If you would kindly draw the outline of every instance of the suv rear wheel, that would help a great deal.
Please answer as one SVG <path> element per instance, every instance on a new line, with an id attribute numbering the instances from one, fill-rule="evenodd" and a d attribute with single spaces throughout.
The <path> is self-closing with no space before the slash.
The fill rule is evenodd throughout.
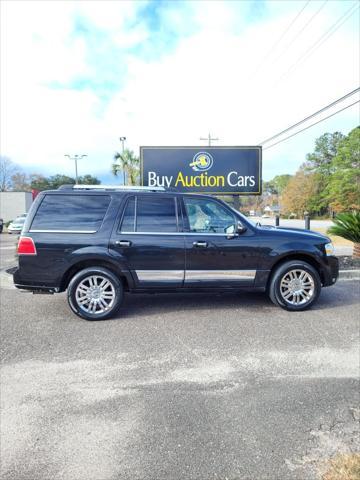
<path id="1" fill-rule="evenodd" d="M 88 320 L 104 320 L 114 315 L 122 303 L 123 297 L 123 287 L 121 281 L 108 269 L 101 267 L 91 267 L 79 271 L 71 280 L 68 287 L 68 302 L 73 312 L 79 316 Z"/>
<path id="2" fill-rule="evenodd" d="M 273 303 L 289 311 L 301 311 L 306 309 L 315 303 L 319 296 L 321 289 L 321 283 L 319 275 L 315 268 L 303 261 L 290 261 L 283 264 L 277 268 L 272 277 L 269 288 L 269 296 Z"/>

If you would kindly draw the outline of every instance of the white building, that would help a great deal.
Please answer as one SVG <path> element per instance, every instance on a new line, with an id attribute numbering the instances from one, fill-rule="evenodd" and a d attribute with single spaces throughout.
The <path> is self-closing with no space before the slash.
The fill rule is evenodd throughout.
<path id="1" fill-rule="evenodd" d="M 17 192 L 7 191 L 5 192 L 0 192 L 0 218 L 3 218 L 4 223 L 13 220 L 18 216 L 22 214 L 27 213 L 31 205 L 33 200 L 31 192 Z"/>

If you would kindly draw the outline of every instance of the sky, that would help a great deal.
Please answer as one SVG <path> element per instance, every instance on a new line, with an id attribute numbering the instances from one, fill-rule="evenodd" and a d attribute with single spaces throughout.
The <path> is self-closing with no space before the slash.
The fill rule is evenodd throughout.
<path id="1" fill-rule="evenodd" d="M 359 3 L 355 0 L 337 0 L 173 1 L 150 0 L 124 1 L 36 1 L 1 0 L 1 122 L 0 141 L 1 155 L 8 157 L 25 171 L 48 175 L 59 173 L 74 176 L 74 163 L 63 155 L 88 154 L 78 163 L 79 174 L 93 174 L 108 183 L 117 183 L 110 173 L 113 153 L 121 148 L 119 137 L 126 136 L 126 146 L 138 154 L 140 145 L 204 145 L 200 138 L 210 133 L 219 139 L 214 145 L 256 145 L 358 87 L 360 82 L 359 47 Z M 346 134 L 359 124 L 359 103 L 282 143 L 263 151 L 263 177 L 266 181 L 279 174 L 294 173 L 314 147 L 315 139 L 326 132 L 340 131 Z M 323 117 L 357 100 L 354 96 L 325 113 Z"/>

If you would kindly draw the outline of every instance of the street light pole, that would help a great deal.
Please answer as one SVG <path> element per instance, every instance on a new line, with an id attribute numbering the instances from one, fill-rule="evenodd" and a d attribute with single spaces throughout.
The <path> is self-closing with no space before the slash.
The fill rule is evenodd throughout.
<path id="1" fill-rule="evenodd" d="M 122 155 L 124 156 L 125 145 L 126 137 L 124 136 L 120 137 L 119 138 L 119 139 L 122 144 Z M 123 171 L 123 184 L 125 187 L 126 177 L 125 168 Z"/>
<path id="2" fill-rule="evenodd" d="M 77 163 L 78 159 L 83 159 L 81 158 L 87 157 L 87 154 L 83 154 L 79 155 L 80 154 L 76 154 L 72 156 L 68 155 L 70 154 L 65 154 L 64 156 L 69 158 L 69 159 L 74 161 L 75 163 L 75 180 L 77 185 L 78 183 L 78 168 Z"/>

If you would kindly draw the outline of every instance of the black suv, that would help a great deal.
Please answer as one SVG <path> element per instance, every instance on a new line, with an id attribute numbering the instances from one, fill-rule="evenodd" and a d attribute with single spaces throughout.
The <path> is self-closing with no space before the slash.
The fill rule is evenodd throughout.
<path id="1" fill-rule="evenodd" d="M 214 291 L 247 289 L 267 292 L 274 303 L 287 310 L 298 311 L 310 307 L 318 298 L 321 288 L 335 283 L 338 276 L 338 260 L 333 255 L 333 246 L 326 236 L 310 231 L 256 225 L 223 202 L 210 196 L 178 193 L 160 188 L 88 186 L 64 186 L 55 191 L 45 191 L 38 195 L 29 212 L 18 244 L 19 264 L 14 273 L 15 287 L 41 293 L 53 293 L 67 291 L 69 305 L 76 314 L 88 320 L 104 319 L 114 315 L 122 302 L 124 292 Z"/>

